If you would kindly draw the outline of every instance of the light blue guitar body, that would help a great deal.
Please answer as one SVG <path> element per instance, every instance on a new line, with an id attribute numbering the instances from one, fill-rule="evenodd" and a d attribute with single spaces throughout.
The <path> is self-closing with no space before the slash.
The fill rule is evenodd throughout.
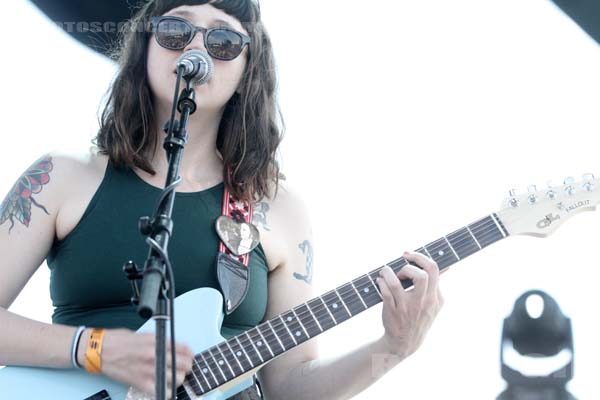
<path id="1" fill-rule="evenodd" d="M 149 398 L 133 391 L 128 394 L 130 388 L 100 375 L 91 375 L 81 370 L 66 370 L 20 367 L 7 367 L 0 370 L 0 399 L 11 399 L 102 400 L 141 400 Z M 225 340 L 219 333 L 223 320 L 222 305 L 222 295 L 216 290 L 209 288 L 202 288 L 185 293 L 175 299 L 175 329 L 177 341 L 186 344 L 197 354 Z M 223 400 L 253 385 L 253 378 L 249 376 L 232 382 L 200 397 L 194 396 L 190 389 L 188 393 L 191 399 L 214 400 Z M 154 320 L 148 320 L 137 332 L 153 332 L 155 325 Z"/>

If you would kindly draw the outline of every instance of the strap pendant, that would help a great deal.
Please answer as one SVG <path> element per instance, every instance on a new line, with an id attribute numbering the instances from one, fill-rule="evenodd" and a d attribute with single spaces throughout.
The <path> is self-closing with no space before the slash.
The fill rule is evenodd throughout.
<path id="1" fill-rule="evenodd" d="M 258 229 L 252 224 L 241 219 L 237 221 L 230 217 L 222 215 L 216 221 L 216 231 L 223 244 L 235 255 L 239 257 L 250 252 L 256 248 L 260 242 L 260 235 Z"/>

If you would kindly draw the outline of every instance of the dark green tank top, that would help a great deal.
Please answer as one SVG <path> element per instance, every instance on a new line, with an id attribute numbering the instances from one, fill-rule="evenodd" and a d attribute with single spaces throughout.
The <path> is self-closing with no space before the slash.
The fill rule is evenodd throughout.
<path id="1" fill-rule="evenodd" d="M 137 229 L 139 216 L 151 216 L 161 190 L 146 183 L 132 171 L 116 169 L 109 162 L 101 184 L 74 230 L 61 241 L 55 241 L 46 261 L 51 271 L 50 292 L 54 307 L 53 322 L 70 325 L 82 325 L 109 328 L 126 328 L 137 330 L 145 321 L 139 316 L 130 301 L 132 293 L 130 284 L 122 270 L 124 262 L 133 259 L 141 269 L 148 253 L 148 246 Z M 202 287 L 218 288 L 215 265 L 215 261 L 218 248 L 218 239 L 214 226 L 216 218 L 220 215 L 223 195 L 223 183 L 212 188 L 196 193 L 177 193 L 173 212 L 174 230 L 169 243 L 169 253 L 173 266 L 177 295 Z M 259 245 L 251 254 L 249 265 L 250 285 L 246 298 L 232 314 L 225 317 L 221 333 L 227 338 L 258 325 L 265 315 L 267 303 L 267 279 L 268 269 L 263 248 Z"/>

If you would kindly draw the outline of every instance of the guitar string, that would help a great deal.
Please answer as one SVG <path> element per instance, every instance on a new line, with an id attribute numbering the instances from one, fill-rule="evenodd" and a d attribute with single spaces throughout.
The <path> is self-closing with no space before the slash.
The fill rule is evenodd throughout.
<path id="1" fill-rule="evenodd" d="M 281 335 L 279 335 L 275 334 L 272 330 L 273 329 L 266 329 L 266 332 L 262 332 L 262 331 L 258 329 L 258 325 L 257 327 L 253 328 L 248 331 L 241 334 L 240 336 L 246 336 L 246 333 L 250 334 L 253 333 L 255 337 L 259 331 L 260 332 L 264 334 L 263 335 L 266 341 L 272 343 L 272 344 L 276 343 L 271 339 L 276 338 Z M 239 369 L 238 368 L 234 366 L 236 365 L 237 359 L 230 351 L 226 350 L 227 351 L 222 351 L 219 347 L 215 346 L 213 346 L 212 350 L 216 350 L 217 351 L 211 353 L 214 353 L 219 352 L 220 354 L 224 356 L 225 361 L 229 363 L 235 367 L 235 369 Z M 313 323 L 314 318 L 311 318 L 311 323 L 309 324 L 306 323 L 302 324 L 302 322 L 303 318 L 299 315 L 306 316 L 311 313 L 306 311 L 298 314 L 298 318 L 296 318 L 296 323 L 299 323 L 299 327 L 304 326 L 308 332 L 308 330 L 313 331 L 311 330 L 317 327 L 316 321 Z M 346 286 L 349 286 L 348 282 L 347 284 L 343 285 L 339 288 L 338 287 L 338 291 L 342 297 L 351 292 L 355 290 L 354 289 Z M 354 299 L 354 295 L 353 293 L 353 298 L 350 302 L 345 302 L 349 307 L 350 309 L 354 310 L 354 306 L 358 304 L 358 303 L 362 303 L 358 297 L 358 295 L 356 295 L 356 299 Z M 393 264 L 395 263 L 398 264 L 393 267 L 397 268 L 406 265 L 406 261 L 401 258 L 402 259 L 394 260 L 396 261 L 389 264 Z M 447 248 L 447 246 L 443 244 L 439 238 L 436 242 L 440 241 L 441 245 L 441 246 L 436 247 L 431 244 L 430 245 L 426 245 L 425 247 L 429 247 L 434 249 L 436 249 L 432 251 L 436 251 L 439 249 L 443 248 Z M 249 347 L 249 344 L 253 343 L 250 339 L 242 338 L 244 339 L 239 341 L 244 343 L 243 344 L 244 347 Z M 288 346 L 290 347 L 286 346 L 288 350 L 289 349 L 296 346 L 294 342 L 293 345 L 291 340 L 281 340 L 285 341 L 284 345 L 290 345 Z M 344 319 L 344 321 L 361 312 L 365 310 L 364 305 L 363 305 L 360 310 L 359 310 L 353 314 L 352 313 Z M 496 225 L 495 227 L 495 222 L 491 221 L 492 223 L 487 222 L 484 224 L 489 226 L 488 227 L 493 225 L 496 231 L 498 229 Z M 279 330 L 277 329 L 283 327 L 285 331 L 285 326 L 283 323 L 279 323 L 278 326 L 275 327 L 275 331 Z M 212 361 L 210 361 L 206 363 L 210 367 L 214 369 L 216 365 L 216 364 L 212 363 Z M 351 282 L 353 282 L 366 278 L 367 273 L 360 278 L 357 279 Z M 477 235 L 480 239 L 481 241 L 483 235 L 489 236 L 489 233 L 488 233 L 481 235 Z M 320 316 L 327 315 L 328 313 L 326 309 L 324 313 L 323 311 Z M 317 335 L 322 332 L 316 332 L 318 333 L 312 336 L 307 336 L 307 340 L 308 339 Z M 307 308 L 311 307 L 306 304 L 301 305 L 297 307 L 301 307 L 306 306 Z M 228 352 L 234 357 L 227 356 L 226 352 Z M 219 374 L 224 377 L 222 378 L 229 379 L 224 375 L 226 374 Z M 291 312 L 291 310 L 287 311 L 281 315 L 286 314 Z M 460 250 L 459 246 L 457 245 L 454 249 Z M 377 303 L 373 304 L 374 305 L 382 301 L 378 298 Z M 328 294 L 323 294 L 325 295 L 320 296 L 321 298 L 326 296 Z M 501 238 L 496 234 L 495 236 L 499 239 Z M 465 234 L 467 233 L 463 233 L 465 237 L 469 236 Z M 474 228 L 479 228 L 480 231 L 482 227 L 476 227 Z M 346 287 L 348 291 L 343 291 Z M 272 358 L 268 356 L 266 358 L 270 359 Z M 254 361 L 258 362 L 260 361 L 256 359 Z M 279 351 L 276 355 L 280 354 L 280 352 Z M 329 292 L 333 294 L 334 291 Z M 315 299 L 309 300 L 309 302 L 313 300 L 317 299 Z M 266 327 L 262 324 L 260 326 Z M 205 352 L 209 353 L 207 352 L 212 349 L 210 349 Z M 453 234 L 451 234 L 447 236 L 451 236 Z M 279 317 L 275 317 L 276 320 Z M 257 344 L 257 341 L 253 342 Z M 223 383 L 227 382 L 227 380 L 223 382 Z M 267 354 L 266 351 L 265 349 L 265 354 Z M 211 357 L 207 359 L 210 360 Z M 232 360 L 234 362 L 231 364 Z M 359 287 L 362 289 L 362 286 Z M 269 337 L 267 340 L 267 336 Z M 367 301 L 371 302 L 370 300 Z M 272 320 L 269 321 L 273 321 L 273 318 Z M 369 308 L 371 307 L 366 307 Z M 255 358 L 257 357 L 252 357 Z"/>
<path id="2" fill-rule="evenodd" d="M 271 328 L 265 329 L 265 332 L 259 330 L 258 326 L 237 336 L 239 340 L 241 335 L 240 341 L 245 348 L 249 347 L 253 342 L 249 339 L 245 339 L 246 333 L 253 333 L 256 337 L 258 332 L 261 332 L 265 338 L 266 341 L 272 344 L 277 343 L 271 339 L 279 337 L 282 341 L 287 342 L 283 345 L 289 345 L 288 349 L 295 346 L 292 340 L 284 340 L 278 335 L 274 333 Z M 225 360 L 231 365 L 232 360 L 234 369 L 240 369 L 235 366 L 237 362 L 237 357 L 227 350 L 225 352 L 216 346 L 212 347 L 204 352 L 210 355 L 209 350 L 216 350 L 212 353 L 218 353 L 223 355 Z M 498 232 L 498 228 L 495 223 L 490 217 L 484 219 L 477 222 L 487 221 L 479 226 L 471 227 L 471 231 L 480 231 L 484 228 L 494 227 L 494 231 Z M 299 323 L 309 330 L 311 330 L 317 327 L 316 321 L 310 325 L 306 324 L 301 324 L 303 319 L 301 315 L 304 317 L 308 316 L 309 312 L 304 311 L 299 313 L 295 323 Z M 349 283 L 341 286 L 337 289 L 342 297 L 355 290 L 350 287 Z M 356 294 L 353 294 L 353 299 L 345 303 L 350 309 L 354 310 L 357 304 L 362 303 Z M 432 244 L 434 243 L 424 246 L 430 248 L 433 252 L 443 248 L 448 248 L 447 244 L 446 244 L 439 239 L 436 242 L 440 242 L 441 245 L 436 247 Z M 291 310 L 285 312 L 279 316 L 274 318 L 269 321 L 274 322 L 272 321 L 277 320 L 277 326 L 274 326 L 275 330 L 276 331 L 283 327 L 285 331 L 285 325 L 278 321 L 277 319 L 284 314 L 290 313 Z M 394 261 L 388 264 L 390 265 L 395 263 L 394 268 L 402 267 L 402 266 L 406 265 L 406 261 L 402 258 Z M 314 315 L 320 320 L 329 313 L 325 308 L 324 304 L 321 312 L 318 311 L 319 316 Z M 216 364 L 209 360 L 213 357 L 207 357 L 206 356 L 207 360 L 206 364 L 214 370 L 216 366 Z M 486 238 L 490 232 L 489 231 L 483 234 L 475 235 L 481 240 Z M 357 279 L 352 282 L 366 278 L 366 275 L 371 275 L 378 272 L 378 270 L 364 275 Z M 364 310 L 363 305 L 360 310 L 354 314 L 352 314 L 344 319 L 344 321 Z M 329 294 L 333 294 L 336 290 L 333 290 L 319 297 L 323 298 Z M 465 246 L 458 245 L 454 248 L 460 252 L 462 246 L 463 250 Z M 252 357 L 256 363 L 260 361 L 256 357 Z M 297 307 L 304 307 L 302 306 L 310 307 L 306 304 L 303 304 Z M 467 238 L 470 236 L 465 233 L 462 234 Z M 461 229 L 453 233 L 461 232 L 460 231 L 466 228 L 461 228 Z M 227 377 L 219 372 L 219 375 L 222 375 L 225 379 Z M 496 233 L 494 236 L 499 239 L 498 234 Z M 263 323 L 259 326 L 266 328 Z M 230 353 L 232 357 L 226 355 L 226 353 Z M 309 300 L 309 302 L 317 299 L 317 298 Z M 473 238 L 468 239 L 472 242 Z M 380 298 L 377 303 L 381 302 Z M 314 319 L 311 315 L 311 319 L 315 320 Z M 462 240 L 463 243 L 466 240 Z M 344 289 L 348 289 L 345 292 Z M 270 359 L 272 357 L 266 357 Z M 475 223 L 471 225 L 478 224 Z M 451 234 L 447 236 L 451 236 Z M 281 347 L 280 345 L 277 347 Z M 269 338 L 265 337 L 268 336 Z M 266 355 L 266 349 L 265 352 Z"/>
<path id="3" fill-rule="evenodd" d="M 336 290 L 342 295 L 347 294 L 353 291 L 353 288 L 351 288 L 351 283 L 347 283 L 342 285 L 336 289 L 330 291 L 318 297 L 322 298 L 328 295 L 333 294 Z M 402 267 L 407 264 L 403 257 L 388 264 L 396 268 Z M 356 282 L 365 279 L 367 275 L 371 275 L 378 274 L 379 270 L 384 267 L 380 267 L 380 268 L 367 274 L 365 274 L 354 280 L 350 282 L 355 283 L 359 283 Z M 447 247 L 446 245 L 434 246 L 430 245 L 424 246 L 431 248 L 435 252 Z M 311 313 L 305 311 L 297 313 L 300 318 L 297 319 L 303 320 L 301 317 L 307 317 Z M 461 252 L 467 247 L 461 244 L 458 252 Z M 302 307 L 306 304 L 302 304 L 293 309 L 295 311 L 300 307 Z M 286 314 L 292 311 L 292 309 L 281 314 L 280 315 Z M 322 313 L 318 316 L 323 316 L 328 313 Z M 474 249 L 476 247 L 473 245 L 469 246 Z M 465 234 L 464 236 L 467 238 L 470 236 Z M 317 298 L 307 301 L 309 302 L 317 299 Z M 463 244 L 466 240 L 462 240 Z M 246 338 L 242 341 L 246 342 Z M 348 289 L 344 292 L 343 289 Z M 489 223 L 488 227 L 492 225 Z M 479 238 L 481 239 L 482 234 Z M 458 245 L 454 248 L 459 247 Z M 340 289 L 342 292 L 340 293 Z M 472 240 L 473 239 L 467 239 Z"/>
<path id="4" fill-rule="evenodd" d="M 235 337 L 241 342 L 244 348 L 254 347 L 257 342 L 247 338 L 246 334 L 260 338 L 259 331 L 267 343 L 273 347 L 276 343 L 277 348 L 282 347 L 276 340 L 280 339 L 288 350 L 296 346 L 293 340 L 283 338 L 276 331 L 281 330 L 286 331 L 285 324 L 278 319 L 284 315 L 290 313 L 300 307 L 305 307 L 310 310 L 296 313 L 295 323 L 300 327 L 304 327 L 308 331 L 313 331 L 318 328 L 318 333 L 312 336 L 301 335 L 308 339 L 322 333 L 316 322 L 315 318 L 320 321 L 326 316 L 330 319 L 329 313 L 324 304 L 320 303 L 321 310 L 315 312 L 307 303 L 319 299 L 315 298 L 305 303 L 283 313 L 269 320 L 272 324 L 274 329 L 268 328 L 266 322 L 255 327 Z M 489 243 L 492 234 L 496 240 L 491 240 L 494 242 L 501 239 L 504 235 L 499 236 L 500 232 L 496 223 L 490 215 L 468 226 L 471 231 L 473 236 L 464 227 L 446 236 L 446 238 L 456 236 L 451 242 L 455 243 L 453 247 L 457 253 L 461 254 L 463 250 L 467 249 L 472 250 L 468 255 L 478 252 L 479 248 L 475 242 L 477 238 L 484 243 Z M 344 321 L 365 310 L 359 294 L 354 293 L 349 301 L 342 301 L 343 297 L 355 291 L 349 282 L 320 296 L 321 299 L 338 291 L 341 302 L 347 306 L 351 310 L 355 310 L 356 306 L 360 304 L 360 310 L 346 317 Z M 205 357 L 207 366 L 215 371 L 217 365 L 210 360 L 213 358 L 211 353 L 223 355 L 223 360 L 234 370 L 240 369 L 237 363 L 240 357 L 233 354 L 229 349 L 223 350 L 216 345 L 202 352 L 212 357 Z M 449 248 L 448 243 L 442 238 L 422 247 L 421 249 L 425 248 L 436 254 L 440 250 Z M 393 270 L 398 269 L 406 265 L 406 260 L 402 257 L 389 263 Z M 368 275 L 378 274 L 381 267 L 350 282 L 358 283 L 357 281 L 366 279 Z M 356 287 L 357 290 L 373 285 L 368 278 L 365 282 L 368 286 L 362 286 Z M 216 375 L 227 379 L 227 375 L 231 375 L 229 370 L 227 374 L 223 374 L 219 371 Z M 256 357 L 252 357 L 253 364 L 260 363 L 260 358 Z M 264 354 L 268 354 L 268 359 L 272 359 L 271 352 L 265 349 Z M 378 292 L 372 292 L 377 294 L 378 301 L 373 306 L 381 302 L 381 299 Z M 455 262 L 459 260 L 453 253 L 448 253 L 451 254 Z M 310 322 L 306 323 L 302 323 L 307 317 Z M 274 351 L 275 356 L 282 353 Z M 264 327 L 264 331 L 257 328 Z M 332 321 L 336 325 L 340 324 L 335 322 L 337 321 Z M 257 352 L 252 349 L 251 353 Z M 462 236 L 460 240 L 455 240 Z M 465 242 L 470 242 L 466 246 Z M 373 301 L 366 299 L 370 303 Z M 314 316 L 309 311 L 313 311 Z M 228 352 L 232 356 L 227 356 Z M 228 382 L 226 379 L 223 383 Z M 285 335 L 289 337 L 289 333 Z M 198 365 L 199 370 L 201 365 Z M 473 235 L 476 239 L 474 241 Z"/>

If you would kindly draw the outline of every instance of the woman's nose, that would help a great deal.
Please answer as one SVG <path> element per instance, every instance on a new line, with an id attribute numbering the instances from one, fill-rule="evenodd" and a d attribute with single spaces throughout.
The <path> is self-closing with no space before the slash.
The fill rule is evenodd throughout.
<path id="1" fill-rule="evenodd" d="M 195 35 L 191 42 L 184 48 L 184 52 L 191 50 L 200 50 L 205 52 L 208 50 L 205 48 L 204 41 L 204 33 L 200 31 L 197 31 Z"/>

